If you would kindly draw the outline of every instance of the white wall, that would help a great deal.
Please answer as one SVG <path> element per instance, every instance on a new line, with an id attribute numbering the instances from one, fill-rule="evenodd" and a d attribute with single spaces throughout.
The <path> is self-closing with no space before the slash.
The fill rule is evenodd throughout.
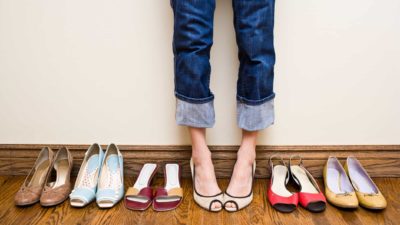
<path id="1" fill-rule="evenodd" d="M 171 45 L 173 19 L 168 0 L 117 0 L 113 1 L 103 0 L 35 0 L 0 0 L 0 143 L 89 143 L 97 141 L 103 143 L 113 141 L 120 144 L 189 144 L 185 129 L 175 125 L 174 118 L 173 74 Z M 400 0 L 280 1 L 276 2 L 276 44 L 277 58 L 275 88 L 277 94 L 276 103 L 276 124 L 261 134 L 260 144 L 400 144 Z M 240 137 L 235 118 L 235 86 L 238 65 L 232 20 L 231 0 L 217 0 L 215 23 L 215 44 L 212 51 L 212 88 L 216 96 L 216 127 L 209 131 L 209 144 L 238 144 Z"/>

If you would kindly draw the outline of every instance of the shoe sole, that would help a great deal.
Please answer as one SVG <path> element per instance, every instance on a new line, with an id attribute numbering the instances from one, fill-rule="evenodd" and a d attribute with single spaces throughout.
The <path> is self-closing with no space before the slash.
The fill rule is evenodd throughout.
<path id="1" fill-rule="evenodd" d="M 37 201 L 29 203 L 21 204 L 15 204 L 16 206 L 23 207 L 30 206 L 35 204 L 39 202 L 39 200 L 37 200 Z"/>
<path id="2" fill-rule="evenodd" d="M 294 211 L 297 207 L 295 205 L 283 204 L 274 204 L 276 205 L 271 206 L 275 209 L 280 212 L 285 213 L 290 213 Z"/>
<path id="3" fill-rule="evenodd" d="M 306 209 L 312 212 L 317 213 L 324 211 L 326 208 L 326 204 L 323 202 L 312 202 L 307 205 Z"/>
<path id="4" fill-rule="evenodd" d="M 62 203 L 66 200 L 68 199 L 68 195 L 67 197 L 60 201 L 56 203 L 46 204 L 39 203 L 42 205 L 40 206 L 49 207 L 58 205 Z"/>

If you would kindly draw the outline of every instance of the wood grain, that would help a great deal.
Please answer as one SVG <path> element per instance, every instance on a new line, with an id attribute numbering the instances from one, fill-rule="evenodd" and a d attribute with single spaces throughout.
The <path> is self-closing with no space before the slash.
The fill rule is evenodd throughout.
<path id="1" fill-rule="evenodd" d="M 368 171 L 372 177 L 400 177 L 400 145 L 346 145 L 308 146 L 303 145 L 299 146 L 257 146 L 257 165 L 256 178 L 269 178 L 268 158 L 273 154 L 279 153 L 286 159 L 291 155 L 296 154 L 301 155 L 305 164 L 315 177 L 321 177 L 323 166 L 329 156 L 335 156 L 343 161 L 347 156 L 352 155 L 358 158 Z M 119 145 L 124 158 L 125 174 L 129 176 L 136 174 L 144 163 L 149 162 L 154 162 L 162 165 L 169 162 L 175 162 L 180 163 L 183 167 L 183 177 L 190 178 L 190 172 L 188 162 L 191 155 L 191 146 L 186 146 L 162 145 L 158 146 L 154 145 Z M 54 151 L 63 146 L 69 147 L 74 157 L 74 162 L 73 175 L 77 174 L 85 152 L 90 145 L 69 145 L 53 144 L 49 145 L 39 144 L 0 144 L 0 175 L 26 175 L 33 165 L 39 152 L 43 146 L 50 146 Z M 210 146 L 217 176 L 219 178 L 226 178 L 230 177 L 231 171 L 236 159 L 236 152 L 239 146 Z M 105 149 L 107 145 L 101 145 Z"/>
<path id="2" fill-rule="evenodd" d="M 24 176 L 0 176 L 1 195 L 0 200 L 0 224 L 4 225 L 13 224 L 121 224 L 151 225 L 156 224 L 180 225 L 185 224 L 202 225 L 225 224 L 233 225 L 240 224 L 283 224 L 326 225 L 365 224 L 384 225 L 397 224 L 400 213 L 400 178 L 374 178 L 376 183 L 388 201 L 388 208 L 383 211 L 372 211 L 361 208 L 354 210 L 342 210 L 330 205 L 321 213 L 312 213 L 300 207 L 292 213 L 280 213 L 273 209 L 266 200 L 266 193 L 267 179 L 256 179 L 254 186 L 254 199 L 251 205 L 245 209 L 236 213 L 230 213 L 223 211 L 219 213 L 212 213 L 201 209 L 193 200 L 191 179 L 182 179 L 182 186 L 184 190 L 184 200 L 180 207 L 174 211 L 164 212 L 155 212 L 151 208 L 143 212 L 132 211 L 125 209 L 122 202 L 111 209 L 104 210 L 99 208 L 93 203 L 84 208 L 71 208 L 68 201 L 55 207 L 45 208 L 38 204 L 22 208 L 14 206 L 13 197 L 23 182 Z M 125 188 L 133 185 L 134 177 L 125 177 Z M 222 189 L 226 188 L 229 181 L 225 179 L 219 179 L 218 183 Z M 163 179 L 159 178 L 155 180 L 154 186 L 163 186 Z M 323 189 L 323 183 L 321 179 L 317 180 Z"/>

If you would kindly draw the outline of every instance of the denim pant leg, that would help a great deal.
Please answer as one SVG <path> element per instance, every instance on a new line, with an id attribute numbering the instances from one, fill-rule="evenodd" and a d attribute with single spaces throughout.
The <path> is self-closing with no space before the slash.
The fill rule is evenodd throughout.
<path id="1" fill-rule="evenodd" d="M 274 0 L 233 0 L 234 18 L 234 24 L 236 35 L 237 44 L 239 49 L 239 58 L 240 62 L 239 75 L 237 85 L 237 121 L 240 128 L 251 131 L 261 130 L 269 126 L 274 123 L 274 107 L 273 100 L 275 96 L 273 89 L 275 55 L 273 39 L 274 17 Z"/>
<path id="2" fill-rule="evenodd" d="M 215 7 L 215 0 L 171 0 L 171 4 L 174 14 L 174 27 L 173 46 L 174 58 L 175 80 L 175 95 L 177 99 L 176 110 L 176 120 L 177 124 L 195 127 L 212 127 L 215 122 L 215 115 L 213 105 L 214 96 L 209 88 L 211 68 L 209 60 L 211 47 L 213 43 L 213 23 Z"/>

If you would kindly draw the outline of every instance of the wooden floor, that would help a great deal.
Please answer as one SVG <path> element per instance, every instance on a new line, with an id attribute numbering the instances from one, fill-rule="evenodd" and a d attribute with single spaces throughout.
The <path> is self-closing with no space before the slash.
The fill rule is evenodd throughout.
<path id="1" fill-rule="evenodd" d="M 288 224 L 292 225 L 301 224 L 316 224 L 320 225 L 337 224 L 368 224 L 372 225 L 385 224 L 400 224 L 400 178 L 376 178 L 375 180 L 388 201 L 388 209 L 378 212 L 369 211 L 362 208 L 352 211 L 340 210 L 328 204 L 326 212 L 315 214 L 307 211 L 300 207 L 295 212 L 288 214 L 279 213 L 270 207 L 266 200 L 266 190 L 267 180 L 263 179 L 257 179 L 254 188 L 254 201 L 248 208 L 236 213 L 229 213 L 224 211 L 219 213 L 210 213 L 198 207 L 193 200 L 191 181 L 186 179 L 181 182 L 184 189 L 184 200 L 180 207 L 175 211 L 163 212 L 155 212 L 151 209 L 144 212 L 136 212 L 125 209 L 121 201 L 116 207 L 106 210 L 98 209 L 95 203 L 81 209 L 71 208 L 68 201 L 56 207 L 48 208 L 43 208 L 38 204 L 25 208 L 21 208 L 15 207 L 13 201 L 14 195 L 19 188 L 25 177 L 20 177 L 2 176 L 0 179 L 1 194 L 0 195 L 0 224 L 16 224 L 20 225 L 25 224 L 160 224 L 164 225 L 175 224 L 204 224 L 208 225 L 221 224 Z M 228 180 L 219 180 L 221 188 L 225 188 L 228 184 Z M 125 187 L 133 185 L 133 179 L 127 177 Z M 163 181 L 162 179 L 157 179 L 155 184 L 161 186 Z"/>

